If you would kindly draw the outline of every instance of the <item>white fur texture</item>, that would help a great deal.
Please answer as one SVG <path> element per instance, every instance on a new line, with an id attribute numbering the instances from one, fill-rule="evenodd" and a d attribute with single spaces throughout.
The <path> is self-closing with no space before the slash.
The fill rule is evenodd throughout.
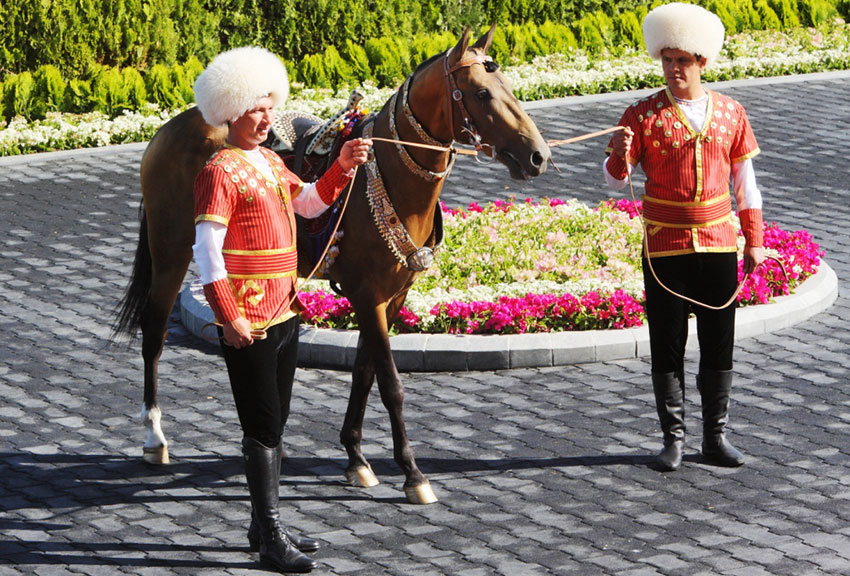
<path id="1" fill-rule="evenodd" d="M 236 119 L 255 106 L 258 100 L 268 95 L 272 97 L 276 108 L 284 104 L 289 94 L 288 76 L 284 64 L 276 55 L 261 47 L 248 46 L 230 50 L 219 54 L 198 77 L 194 85 L 195 101 L 206 122 L 214 126 L 219 126 Z"/>
<path id="2" fill-rule="evenodd" d="M 716 60 L 722 48 L 725 36 L 725 29 L 720 19 L 713 13 L 697 5 L 676 2 L 657 7 L 649 12 L 643 21 L 643 34 L 648 54 L 655 59 L 660 59 L 662 50 L 666 48 L 677 49 L 705 57 L 709 66 Z"/>

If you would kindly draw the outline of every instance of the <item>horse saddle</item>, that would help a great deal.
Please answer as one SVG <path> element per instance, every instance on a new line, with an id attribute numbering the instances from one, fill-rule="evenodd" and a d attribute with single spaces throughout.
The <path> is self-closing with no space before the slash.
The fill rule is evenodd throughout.
<path id="1" fill-rule="evenodd" d="M 312 114 L 294 111 L 287 111 L 277 114 L 272 124 L 269 140 L 266 145 L 281 156 L 294 173 L 306 181 L 311 181 L 319 177 L 332 163 L 338 153 L 334 148 L 342 143 L 344 137 L 350 133 L 350 126 L 346 132 L 346 121 L 353 115 L 363 115 L 358 106 L 364 96 L 354 89 L 345 106 L 326 121 Z"/>

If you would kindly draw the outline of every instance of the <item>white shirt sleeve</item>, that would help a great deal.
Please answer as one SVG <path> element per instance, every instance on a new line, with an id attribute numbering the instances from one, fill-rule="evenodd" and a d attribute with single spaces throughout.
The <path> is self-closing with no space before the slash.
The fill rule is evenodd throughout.
<path id="1" fill-rule="evenodd" d="M 222 250 L 228 227 L 220 222 L 202 221 L 195 225 L 195 243 L 192 248 L 194 257 L 202 284 L 209 284 L 218 280 L 227 278 L 227 272 L 225 266 Z"/>
<path id="2" fill-rule="evenodd" d="M 621 190 L 627 185 L 628 181 L 628 177 L 621 180 L 618 180 L 613 177 L 608 170 L 607 165 L 608 159 L 610 156 L 603 162 L 603 171 L 606 182 L 608 186 L 615 190 Z M 632 165 L 628 162 L 626 162 L 628 173 L 631 174 L 632 172 Z"/>
<path id="3" fill-rule="evenodd" d="M 316 183 L 305 183 L 300 193 L 292 200 L 293 208 L 296 213 L 306 218 L 314 218 L 322 214 L 328 207 L 321 198 L 316 188 Z"/>
<path id="4" fill-rule="evenodd" d="M 314 218 L 322 214 L 329 206 L 321 198 L 316 188 L 316 182 L 311 183 L 305 183 L 300 194 L 292 200 L 293 208 L 297 214 L 306 218 Z M 350 177 L 354 176 L 354 169 L 351 169 L 346 175 Z"/>
<path id="5" fill-rule="evenodd" d="M 757 186 L 755 176 L 752 159 L 747 159 L 745 161 L 733 164 L 731 170 L 733 189 L 736 201 L 738 211 L 749 209 L 762 209 L 762 197 L 760 191 Z"/>

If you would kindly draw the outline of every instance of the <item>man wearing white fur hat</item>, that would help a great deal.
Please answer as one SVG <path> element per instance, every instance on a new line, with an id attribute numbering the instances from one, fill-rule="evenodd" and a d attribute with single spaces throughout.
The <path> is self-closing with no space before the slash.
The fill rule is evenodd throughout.
<path id="1" fill-rule="evenodd" d="M 743 465 L 744 457 L 725 437 L 732 377 L 735 303 L 717 310 L 687 302 L 672 291 L 718 309 L 736 291 L 738 275 L 736 239 L 729 188 L 730 180 L 745 240 L 743 271 L 750 274 L 763 260 L 762 199 L 755 180 L 751 159 L 760 152 L 743 107 L 736 101 L 702 86 L 701 71 L 715 61 L 724 42 L 725 28 L 717 16 L 695 4 L 671 3 L 648 12 L 643 24 L 644 41 L 651 56 L 661 61 L 667 88 L 633 104 L 623 115 L 619 125 L 626 127 L 612 136 L 604 169 L 607 182 L 618 190 L 626 185 L 628 174 L 639 164 L 646 177 L 643 214 L 646 227 L 643 266 L 650 341 L 653 388 L 665 445 L 656 460 L 662 471 L 676 470 L 681 465 L 685 431 L 684 412 L 684 357 L 690 311 L 696 314 L 700 356 L 697 384 L 702 400 L 703 424 L 702 454 L 707 462 L 730 467 Z"/>
<path id="2" fill-rule="evenodd" d="M 289 88 L 285 67 L 277 56 L 259 47 L 242 47 L 219 54 L 199 76 L 194 87 L 197 105 L 208 124 L 228 127 L 226 142 L 209 160 L 195 180 L 196 241 L 193 250 L 206 297 L 221 328 L 222 348 L 243 433 L 242 451 L 253 512 L 248 534 L 251 550 L 258 551 L 262 565 L 283 572 L 309 572 L 317 563 L 304 553 L 318 551 L 318 542 L 281 527 L 278 506 L 282 445 L 281 438 L 288 415 L 297 357 L 299 317 L 291 308 L 297 270 L 296 234 L 294 212 L 311 218 L 324 212 L 349 183 L 355 167 L 365 162 L 371 142 L 360 138 L 346 143 L 331 168 L 316 183 L 306 184 L 286 168 L 278 156 L 260 145 L 267 139 L 276 108 L 285 102 Z M 257 329 L 266 331 L 265 339 L 258 336 Z"/>

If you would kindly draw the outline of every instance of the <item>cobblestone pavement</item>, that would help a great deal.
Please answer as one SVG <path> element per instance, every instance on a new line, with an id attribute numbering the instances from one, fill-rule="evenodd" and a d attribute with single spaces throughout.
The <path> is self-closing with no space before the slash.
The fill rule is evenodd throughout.
<path id="1" fill-rule="evenodd" d="M 388 421 L 376 392 L 367 413 L 364 448 L 383 484 L 367 491 L 348 487 L 341 480 L 345 459 L 337 438 L 347 399 L 348 373 L 299 369 L 286 443 L 290 455 L 281 483 L 284 520 L 321 540 L 318 574 L 339 575 L 710 575 L 850 574 L 850 395 L 848 391 L 848 294 L 841 284 L 836 305 L 801 325 L 738 344 L 730 437 L 749 456 L 747 466 L 729 471 L 699 462 L 699 403 L 694 384 L 695 355 L 688 355 L 688 422 L 692 432 L 682 470 L 663 475 L 650 466 L 660 441 L 645 359 L 528 370 L 405 375 L 408 427 L 420 464 L 441 500 L 419 508 L 404 501 L 401 473 L 392 461 Z M 0 323 L 0 576 L 26 574 L 143 575 L 258 574 L 244 536 L 250 509 L 238 454 L 240 433 L 222 362 L 214 346 L 198 340 L 173 321 L 161 365 L 161 403 L 174 461 L 168 467 L 150 467 L 141 462 L 141 360 L 136 347 L 109 346 L 110 315 L 125 288 L 137 237 L 139 145 L 0 160 Z M 723 90 L 745 104 L 764 152 L 755 160 L 769 221 L 812 231 L 841 282 L 850 278 L 848 175 L 845 144 L 850 144 L 850 73 L 724 84 Z M 449 206 L 509 195 L 574 197 L 593 203 L 610 195 L 600 183 L 604 141 L 592 140 L 553 151 L 561 170 L 527 183 L 509 181 L 505 168 L 480 166 L 461 157 L 444 194 Z M 636 94 L 567 99 L 531 109 L 547 138 L 564 138 L 611 126 Z"/>

